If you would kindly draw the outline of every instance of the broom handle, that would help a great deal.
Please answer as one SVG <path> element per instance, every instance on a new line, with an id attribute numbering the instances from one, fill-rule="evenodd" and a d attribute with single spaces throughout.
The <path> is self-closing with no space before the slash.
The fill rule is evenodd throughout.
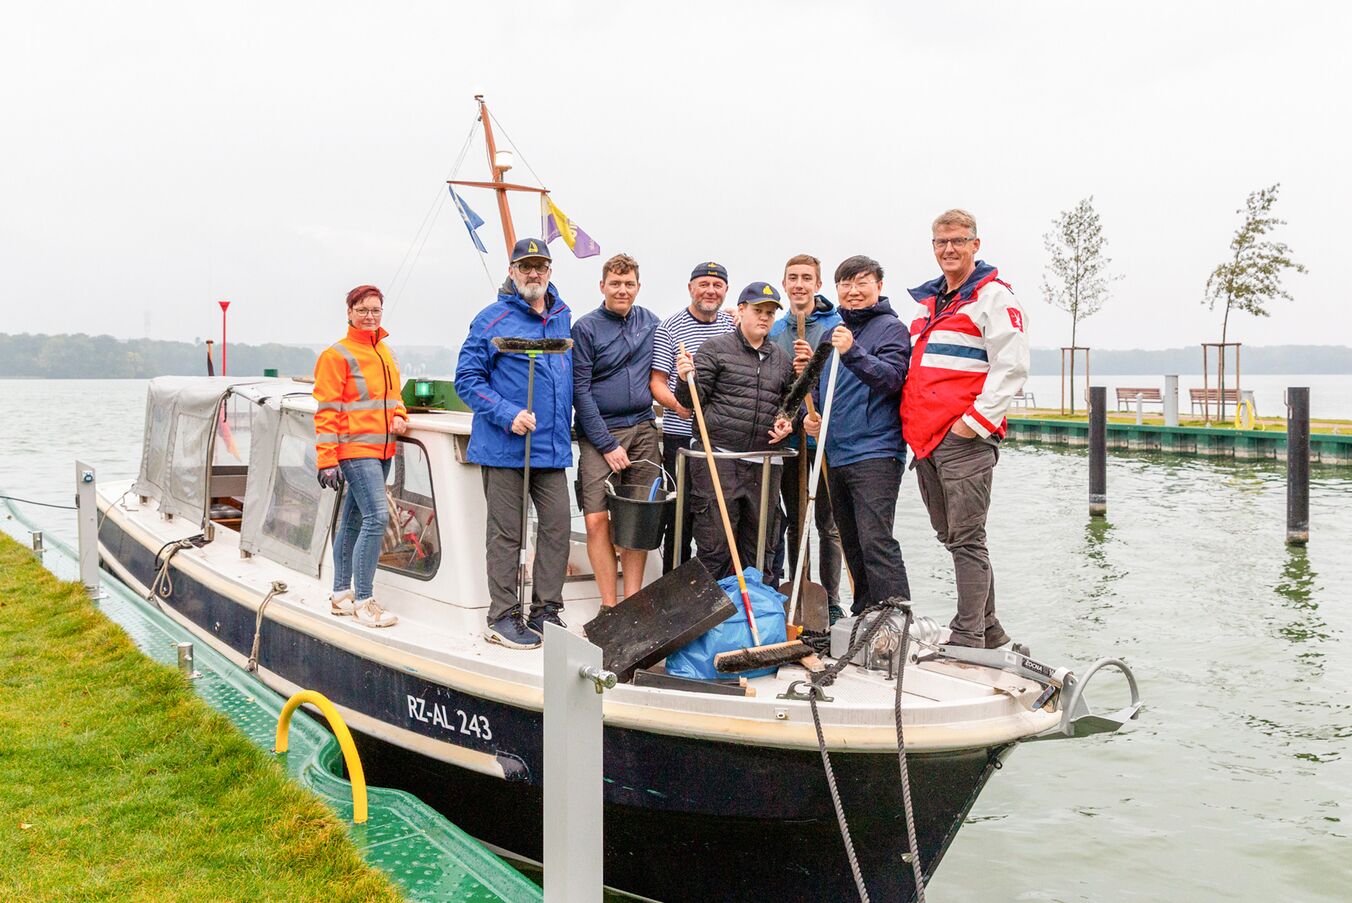
<path id="1" fill-rule="evenodd" d="M 527 430 L 525 437 L 520 541 L 518 571 L 518 601 L 524 619 L 527 615 L 526 600 L 526 566 L 528 531 L 530 476 L 531 465 L 530 461 L 532 430 Z M 533 403 L 533 386 L 535 373 L 536 353 L 528 353 L 528 382 L 526 402 L 526 411 L 531 414 Z"/>
<path id="2" fill-rule="evenodd" d="M 805 466 L 808 444 L 806 430 L 800 425 L 798 429 L 799 458 L 797 471 L 799 476 L 798 497 L 798 525 L 801 537 L 808 528 L 807 503 L 809 494 L 808 487 L 808 474 Z M 806 342 L 805 315 L 801 313 L 796 313 L 797 339 Z M 797 561 L 805 580 L 811 578 L 810 561 L 801 557 Z M 810 387 L 805 397 L 809 414 L 814 413 Z"/>
<path id="3" fill-rule="evenodd" d="M 695 383 L 694 370 L 687 377 L 687 382 L 690 388 L 694 410 L 721 517 L 732 558 L 754 646 L 760 646 L 761 642 L 749 598 L 749 593 L 742 570 L 741 564 L 723 493 L 698 394 Z M 687 353 L 683 342 L 678 345 L 681 353 Z"/>
<path id="4" fill-rule="evenodd" d="M 816 495 L 820 476 L 824 463 L 825 442 L 828 430 L 839 362 L 839 353 L 833 350 L 825 398 L 823 404 L 822 420 L 817 441 L 817 449 L 809 481 L 809 496 L 805 521 L 815 513 Z M 788 622 L 793 624 L 797 611 L 797 605 L 803 580 L 801 569 L 795 576 L 792 589 L 788 614 Z M 800 535 L 799 561 L 807 555 L 808 538 L 805 528 Z"/>

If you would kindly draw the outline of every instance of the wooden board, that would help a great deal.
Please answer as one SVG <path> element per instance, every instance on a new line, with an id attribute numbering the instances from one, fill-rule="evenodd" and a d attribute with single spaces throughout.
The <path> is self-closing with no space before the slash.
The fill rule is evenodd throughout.
<path id="1" fill-rule="evenodd" d="M 738 610 L 699 561 L 693 558 L 610 609 L 603 608 L 584 628 L 589 641 L 601 647 L 605 668 L 616 673 L 621 681 L 628 681 L 636 669 L 651 666 L 735 614 Z"/>
<path id="2" fill-rule="evenodd" d="M 663 672 L 640 669 L 635 672 L 633 678 L 634 685 L 664 689 L 671 689 L 720 695 L 755 696 L 755 689 L 748 686 L 745 678 L 739 679 L 700 680 L 676 676 Z"/>

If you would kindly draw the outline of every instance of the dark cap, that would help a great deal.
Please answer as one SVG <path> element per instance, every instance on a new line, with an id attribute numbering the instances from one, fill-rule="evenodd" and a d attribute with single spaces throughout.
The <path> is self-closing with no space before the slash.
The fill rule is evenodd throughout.
<path id="1" fill-rule="evenodd" d="M 745 304 L 753 304 L 772 303 L 778 308 L 782 308 L 780 293 L 771 284 L 762 281 L 750 283 L 741 293 L 738 299 L 738 305 Z"/>
<path id="2" fill-rule="evenodd" d="M 541 258 L 553 262 L 548 246 L 543 240 L 531 238 L 525 238 L 516 242 L 511 255 L 510 262 L 514 264 L 524 259 L 533 258 Z"/>
<path id="3" fill-rule="evenodd" d="M 710 277 L 722 279 L 725 283 L 729 282 L 726 268 L 722 265 L 716 262 L 709 261 L 697 265 L 692 271 L 689 281 L 693 282 L 695 280 L 704 277 Z"/>

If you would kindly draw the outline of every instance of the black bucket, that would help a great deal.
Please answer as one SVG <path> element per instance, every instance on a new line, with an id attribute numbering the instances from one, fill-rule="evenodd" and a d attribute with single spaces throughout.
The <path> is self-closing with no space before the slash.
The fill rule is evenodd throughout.
<path id="1" fill-rule="evenodd" d="M 613 545 L 621 548 L 641 550 L 654 550 L 660 547 L 666 526 L 670 523 L 674 512 L 674 494 L 659 491 L 660 499 L 649 501 L 650 487 L 641 485 L 623 485 L 616 487 L 607 484 L 607 497 L 611 524 Z"/>

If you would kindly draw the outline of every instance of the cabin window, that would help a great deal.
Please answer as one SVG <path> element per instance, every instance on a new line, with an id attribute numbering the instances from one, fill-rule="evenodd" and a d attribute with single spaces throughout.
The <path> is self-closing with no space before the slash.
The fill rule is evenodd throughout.
<path id="1" fill-rule="evenodd" d="M 204 502 L 204 473 L 206 465 L 206 447 L 210 434 L 210 418 L 180 412 L 176 419 L 169 462 L 169 496 L 191 508 L 202 509 Z"/>
<path id="2" fill-rule="evenodd" d="M 424 446 L 415 440 L 398 439 L 386 486 L 390 517 L 382 547 L 379 564 L 382 569 L 409 575 L 421 579 L 431 579 L 436 573 L 440 558 L 439 527 L 433 493 L 429 459 Z"/>
<path id="3" fill-rule="evenodd" d="M 310 551 L 319 515 L 322 490 L 315 478 L 317 470 L 314 440 L 284 433 L 279 438 L 277 465 L 274 482 L 262 530 L 269 537 L 306 554 Z"/>

